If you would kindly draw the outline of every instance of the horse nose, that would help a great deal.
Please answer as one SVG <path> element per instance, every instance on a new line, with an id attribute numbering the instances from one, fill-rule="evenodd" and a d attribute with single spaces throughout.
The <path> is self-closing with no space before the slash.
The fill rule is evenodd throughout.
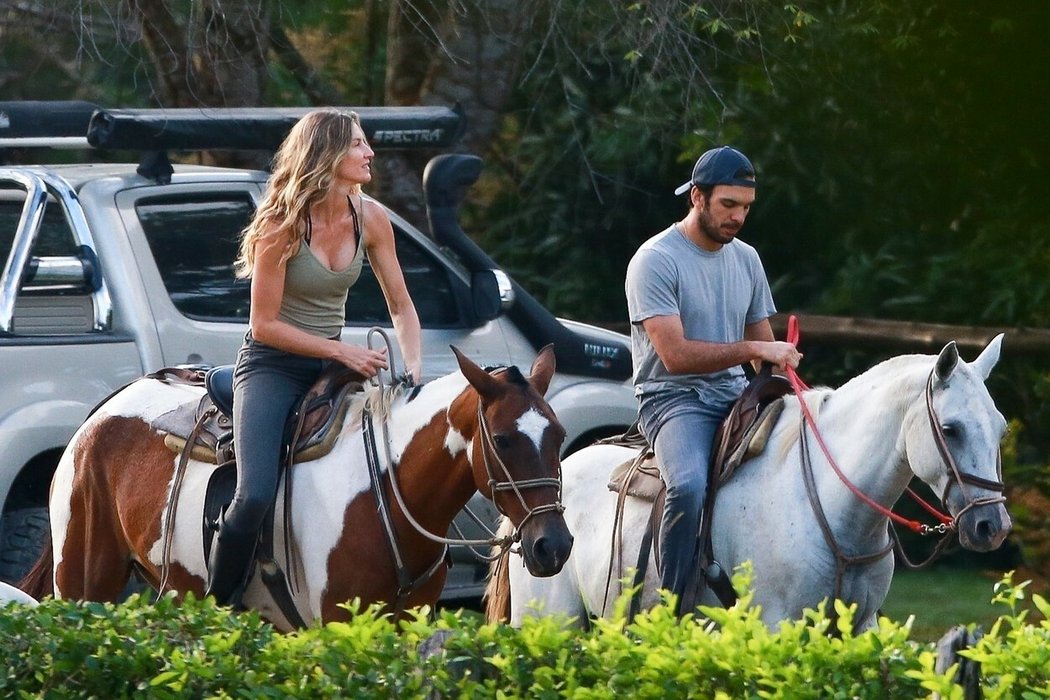
<path id="1" fill-rule="evenodd" d="M 1000 506 L 978 518 L 972 527 L 972 540 L 968 543 L 970 548 L 976 551 L 991 551 L 997 549 L 1002 543 L 1012 528 L 1012 522 L 1006 510 Z M 967 543 L 963 543 L 965 547 Z"/>
<path id="2" fill-rule="evenodd" d="M 546 576 L 557 574 L 563 567 L 571 551 L 574 539 L 567 529 L 561 529 L 551 533 L 545 533 L 535 539 L 532 544 L 533 560 L 537 566 L 537 575 Z"/>

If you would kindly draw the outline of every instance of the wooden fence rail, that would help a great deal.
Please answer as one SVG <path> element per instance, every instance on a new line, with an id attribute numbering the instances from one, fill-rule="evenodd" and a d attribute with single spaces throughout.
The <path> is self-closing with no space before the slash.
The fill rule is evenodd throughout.
<path id="1" fill-rule="evenodd" d="M 802 346 L 809 342 L 827 345 L 877 347 L 901 351 L 936 353 L 949 341 L 955 340 L 960 348 L 970 353 L 980 351 L 997 333 L 1004 332 L 1003 354 L 1014 356 L 1050 356 L 1050 329 L 967 326 L 804 314 L 795 314 L 799 319 Z M 785 337 L 788 314 L 777 314 L 771 320 L 777 338 Z"/>

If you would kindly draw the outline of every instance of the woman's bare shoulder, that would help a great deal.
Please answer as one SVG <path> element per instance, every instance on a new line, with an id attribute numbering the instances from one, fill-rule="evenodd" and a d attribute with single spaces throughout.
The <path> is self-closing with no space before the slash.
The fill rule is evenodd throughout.
<path id="1" fill-rule="evenodd" d="M 374 199 L 370 199 L 362 198 L 366 222 L 373 221 L 383 223 L 389 223 L 389 216 L 385 207 Z"/>

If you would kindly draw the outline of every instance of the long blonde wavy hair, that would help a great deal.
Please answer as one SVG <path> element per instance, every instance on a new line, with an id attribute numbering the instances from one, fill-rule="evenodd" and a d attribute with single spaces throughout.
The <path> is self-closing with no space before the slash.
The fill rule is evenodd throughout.
<path id="1" fill-rule="evenodd" d="M 287 238 L 287 248 L 282 258 L 282 263 L 291 257 L 305 233 L 310 207 L 321 200 L 332 186 L 336 172 L 352 141 L 354 124 L 360 127 L 360 118 L 355 112 L 321 109 L 306 114 L 294 125 L 274 156 L 272 173 L 267 191 L 251 222 L 242 230 L 238 257 L 234 264 L 237 278 L 250 278 L 254 269 L 256 244 L 266 236 L 282 235 Z"/>

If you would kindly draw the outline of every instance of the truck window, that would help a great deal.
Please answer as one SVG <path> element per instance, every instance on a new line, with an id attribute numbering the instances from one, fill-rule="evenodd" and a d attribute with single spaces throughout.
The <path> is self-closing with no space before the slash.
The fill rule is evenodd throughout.
<path id="1" fill-rule="evenodd" d="M 136 212 L 167 291 L 175 307 L 183 314 L 194 319 L 220 321 L 247 321 L 250 295 L 250 281 L 235 278 L 232 265 L 237 253 L 239 233 L 248 222 L 254 211 L 254 205 L 248 193 L 226 194 L 221 195 L 156 197 L 141 200 L 136 206 Z"/>
<path id="2" fill-rule="evenodd" d="M 44 218 L 32 251 L 33 256 L 39 257 L 76 255 L 77 247 L 68 223 L 60 207 L 50 200 L 45 209 Z M 0 199 L 0 261 L 5 261 L 11 250 L 24 203 L 24 197 L 12 199 L 5 198 Z"/>
<path id="3" fill-rule="evenodd" d="M 136 205 L 136 211 L 167 291 L 177 309 L 186 316 L 200 320 L 227 321 L 247 321 L 250 298 L 250 282 L 234 278 L 233 262 L 237 253 L 239 234 L 255 210 L 250 197 L 225 194 L 221 196 L 189 196 L 155 197 L 142 200 Z M 443 328 L 460 326 L 462 316 L 446 269 L 406 232 L 395 229 L 396 249 L 409 291 L 424 327 Z M 360 278 L 350 291 L 346 307 L 346 324 L 354 326 L 389 326 L 391 322 L 380 286 L 366 257 Z"/>
<path id="4" fill-rule="evenodd" d="M 422 326 L 428 328 L 448 328 L 462 325 L 459 307 L 450 283 L 448 271 L 442 266 L 405 232 L 395 228 L 396 251 L 410 295 L 416 308 Z M 391 322 L 384 298 L 376 277 L 366 257 L 360 278 L 350 290 L 346 306 L 346 325 L 369 326 L 390 326 Z"/>

